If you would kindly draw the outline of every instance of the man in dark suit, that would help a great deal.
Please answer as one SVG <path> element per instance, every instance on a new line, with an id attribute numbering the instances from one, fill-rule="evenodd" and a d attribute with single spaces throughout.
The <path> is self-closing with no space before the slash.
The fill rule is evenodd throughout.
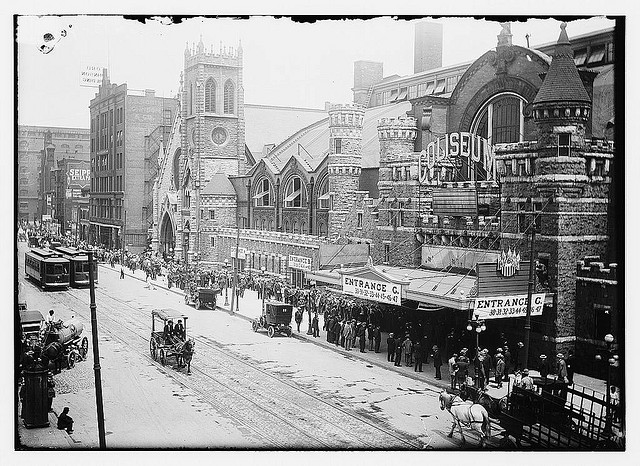
<path id="1" fill-rule="evenodd" d="M 442 357 L 438 347 L 435 344 L 433 347 L 433 355 L 434 365 L 436 372 L 435 377 L 437 380 L 441 380 L 441 375 Z"/>
<path id="2" fill-rule="evenodd" d="M 183 341 L 185 338 L 185 331 L 184 326 L 181 319 L 179 319 L 173 330 L 174 335 L 180 340 Z"/>

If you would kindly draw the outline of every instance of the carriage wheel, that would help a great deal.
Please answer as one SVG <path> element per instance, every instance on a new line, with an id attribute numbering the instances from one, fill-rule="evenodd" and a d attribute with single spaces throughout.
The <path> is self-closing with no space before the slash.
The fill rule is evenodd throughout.
<path id="1" fill-rule="evenodd" d="M 275 330 L 273 326 L 269 326 L 268 329 L 268 335 L 271 339 L 274 336 L 275 332 Z"/>
<path id="2" fill-rule="evenodd" d="M 157 343 L 155 339 L 153 338 L 151 338 L 150 343 L 150 354 L 152 358 L 152 359 L 157 360 Z"/>
<path id="3" fill-rule="evenodd" d="M 68 354 L 67 359 L 67 364 L 69 369 L 71 369 L 75 366 L 76 358 L 76 352 L 74 351 L 72 351 Z"/>
<path id="4" fill-rule="evenodd" d="M 252 321 L 252 328 L 254 332 L 257 332 L 258 330 L 258 325 L 257 321 L 253 320 L 255 321 Z"/>
<path id="5" fill-rule="evenodd" d="M 80 356 L 81 356 L 83 360 L 87 360 L 86 359 L 88 352 L 88 341 L 87 337 L 84 337 L 81 342 L 80 352 Z"/>
<path id="6" fill-rule="evenodd" d="M 164 349 L 161 348 L 160 351 L 160 363 L 164 366 L 166 363 L 166 357 Z"/>
<path id="7" fill-rule="evenodd" d="M 196 298 L 195 301 L 195 308 L 198 310 L 202 309 L 201 308 L 201 303 L 199 298 Z"/>

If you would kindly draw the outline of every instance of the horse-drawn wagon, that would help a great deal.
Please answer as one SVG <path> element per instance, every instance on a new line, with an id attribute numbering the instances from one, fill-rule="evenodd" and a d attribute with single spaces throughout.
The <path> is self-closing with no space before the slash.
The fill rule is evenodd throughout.
<path id="1" fill-rule="evenodd" d="M 252 329 L 256 332 L 260 329 L 267 329 L 268 336 L 271 338 L 277 333 L 285 334 L 290 337 L 292 334 L 292 328 L 290 324 L 291 323 L 293 306 L 282 302 L 267 300 L 263 308 L 262 313 L 259 319 L 254 319 L 252 322 Z"/>
<path id="2" fill-rule="evenodd" d="M 174 357 L 178 368 L 186 366 L 188 375 L 190 372 L 190 365 L 194 350 L 194 343 L 193 339 L 187 337 L 187 321 L 188 317 L 172 309 L 156 309 L 152 311 L 152 328 L 150 340 L 150 354 L 153 359 L 160 362 L 163 366 L 167 364 L 169 358 Z M 183 329 L 177 330 L 173 323 L 184 322 Z M 156 321 L 158 325 L 156 328 Z"/>

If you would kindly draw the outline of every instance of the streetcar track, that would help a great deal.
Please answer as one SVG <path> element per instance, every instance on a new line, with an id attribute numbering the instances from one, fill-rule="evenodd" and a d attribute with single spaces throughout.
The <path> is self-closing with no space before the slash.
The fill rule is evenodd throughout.
<path id="1" fill-rule="evenodd" d="M 331 438 L 340 445 L 353 449 L 353 442 L 371 449 L 379 449 L 382 445 L 369 442 L 354 429 L 349 430 L 350 425 L 346 427 L 330 419 L 339 411 L 341 415 L 365 425 L 376 431 L 394 439 L 406 448 L 421 449 L 422 445 L 409 440 L 397 433 L 381 427 L 361 414 L 354 413 L 342 407 L 321 398 L 296 384 L 253 364 L 250 358 L 237 356 L 221 344 L 205 336 L 193 338 L 205 348 L 213 351 L 232 361 L 243 363 L 267 378 L 273 384 L 282 384 L 297 392 L 299 396 L 309 397 L 335 411 L 329 413 L 329 418 L 319 414 L 323 410 L 313 411 L 305 406 L 305 400 L 293 404 L 292 400 L 275 397 L 276 389 L 259 392 L 254 388 L 255 382 L 249 379 L 248 371 L 241 372 L 239 376 L 245 383 L 244 390 L 263 399 L 271 395 L 275 406 L 284 402 L 285 408 L 285 416 L 264 406 L 270 402 L 261 402 L 252 399 L 230 385 L 224 383 L 197 367 L 191 369 L 205 379 L 213 382 L 258 408 L 263 414 L 267 413 L 292 429 L 297 436 L 303 435 L 306 439 L 303 445 L 307 448 L 315 448 L 308 444 L 309 440 L 323 448 L 335 448 L 335 445 L 326 442 L 308 431 L 308 426 L 316 423 L 316 430 L 326 430 L 329 426 L 333 427 L 324 438 Z M 219 398 L 196 386 L 195 382 L 180 372 L 168 370 L 150 357 L 145 350 L 145 359 L 153 364 L 181 385 L 198 393 L 222 413 L 226 414 L 264 439 L 270 444 L 283 448 L 291 445 L 273 440 L 284 437 L 280 431 L 271 436 L 257 427 L 255 422 L 245 421 L 238 416 L 238 407 L 226 407 L 219 402 Z M 120 322 L 106 313 L 100 313 L 102 317 L 125 329 L 147 344 L 148 336 L 129 327 L 126 322 Z M 129 304 L 132 300 L 123 300 L 108 294 L 100 288 L 96 288 L 96 293 L 120 305 L 135 310 L 137 314 L 145 309 Z M 149 323 L 130 312 L 126 316 L 136 327 L 145 327 Z M 61 293 L 82 302 L 88 306 L 89 302 L 84 296 L 76 294 L 72 288 Z M 230 368 L 218 363 L 220 374 L 224 370 L 231 381 L 239 382 Z M 126 346 L 134 347 L 116 332 L 105 329 Z M 284 416 L 290 417 L 306 423 L 305 427 L 301 427 Z M 120 311 L 119 306 L 105 306 Z M 268 381 L 261 380 L 261 385 L 268 385 Z M 303 413 L 295 413 L 295 408 Z M 293 448 L 301 448 L 297 443 Z M 336 430 L 344 434 L 337 435 Z"/>
<path id="2" fill-rule="evenodd" d="M 334 409 L 351 418 L 366 424 L 370 427 L 391 437 L 405 445 L 409 445 L 413 448 L 421 448 L 421 446 L 407 440 L 394 432 L 382 428 L 370 421 L 365 417 L 352 413 L 341 407 L 328 402 L 320 397 L 301 388 L 295 384 L 285 380 L 260 367 L 256 367 L 241 357 L 225 352 L 226 348 L 207 337 L 193 338 L 203 346 L 214 350 L 228 358 L 241 362 L 250 367 L 252 370 L 257 371 L 278 383 L 286 385 L 291 388 L 300 393 Z M 370 448 L 380 448 L 379 446 L 365 441 L 336 422 L 306 408 L 305 406 L 297 405 L 298 408 L 308 413 L 315 418 L 320 418 L 326 424 L 330 424 L 335 428 L 342 431 L 359 443 L 367 443 Z M 139 311 L 140 309 L 131 305 L 124 301 L 109 295 L 104 294 L 106 297 L 121 304 L 125 305 Z M 274 390 L 265 390 L 259 395 L 263 398 L 274 393 Z M 251 386 L 256 382 L 248 380 L 249 389 L 253 391 Z M 217 380 L 205 372 L 199 371 L 209 378 Z M 137 322 L 144 325 L 147 325 L 145 321 L 138 319 Z M 264 409 L 263 405 L 253 402 L 261 408 L 259 409 Z M 324 428 L 321 424 L 318 428 Z M 146 335 L 143 339 L 147 341 Z"/>

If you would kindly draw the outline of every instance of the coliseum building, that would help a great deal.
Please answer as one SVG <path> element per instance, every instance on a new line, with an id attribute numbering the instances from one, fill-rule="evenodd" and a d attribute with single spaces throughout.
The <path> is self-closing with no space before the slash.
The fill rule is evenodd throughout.
<path id="1" fill-rule="evenodd" d="M 538 265 L 537 290 L 547 293 L 543 313 L 532 319 L 531 358 L 573 348 L 596 348 L 599 344 L 585 318 L 576 312 L 576 265 L 586 257 L 601 256 L 615 269 L 614 227 L 607 221 L 614 202 L 611 186 L 615 155 L 614 146 L 592 122 L 613 121 L 613 104 L 603 105 L 603 76 L 614 72 L 612 67 L 580 66 L 563 24 L 558 41 L 543 51 L 512 44 L 509 24 L 504 23 L 496 46 L 471 63 L 442 68 L 441 60 L 416 60 L 415 75 L 382 80 L 382 66 L 372 62 L 356 62 L 354 80 L 354 103 L 327 106 L 326 117 L 301 127 L 281 142 L 267 146 L 260 154 L 251 152 L 246 144 L 242 74 L 242 48 L 216 53 L 200 44 L 186 50 L 177 118 L 159 156 L 159 168 L 153 192 L 153 248 L 160 253 L 216 269 L 231 264 L 242 270 L 279 275 L 298 286 L 340 286 L 342 274 L 367 269 L 372 277 L 404 284 L 401 306 L 388 305 L 391 312 L 401 312 L 424 323 L 430 341 L 445 347 L 451 330 L 464 329 L 478 295 L 477 264 L 497 262 L 505 250 L 517 251 L 523 263 L 533 259 Z M 522 318 L 492 320 L 482 346 L 522 339 Z M 584 62 L 594 66 L 612 58 L 606 54 Z M 529 254 L 531 231 L 536 230 L 534 257 Z M 437 28 L 427 32 L 431 39 L 439 37 Z M 594 92 L 598 92 L 598 106 L 594 109 Z M 581 306 L 580 313 L 596 312 Z"/>

